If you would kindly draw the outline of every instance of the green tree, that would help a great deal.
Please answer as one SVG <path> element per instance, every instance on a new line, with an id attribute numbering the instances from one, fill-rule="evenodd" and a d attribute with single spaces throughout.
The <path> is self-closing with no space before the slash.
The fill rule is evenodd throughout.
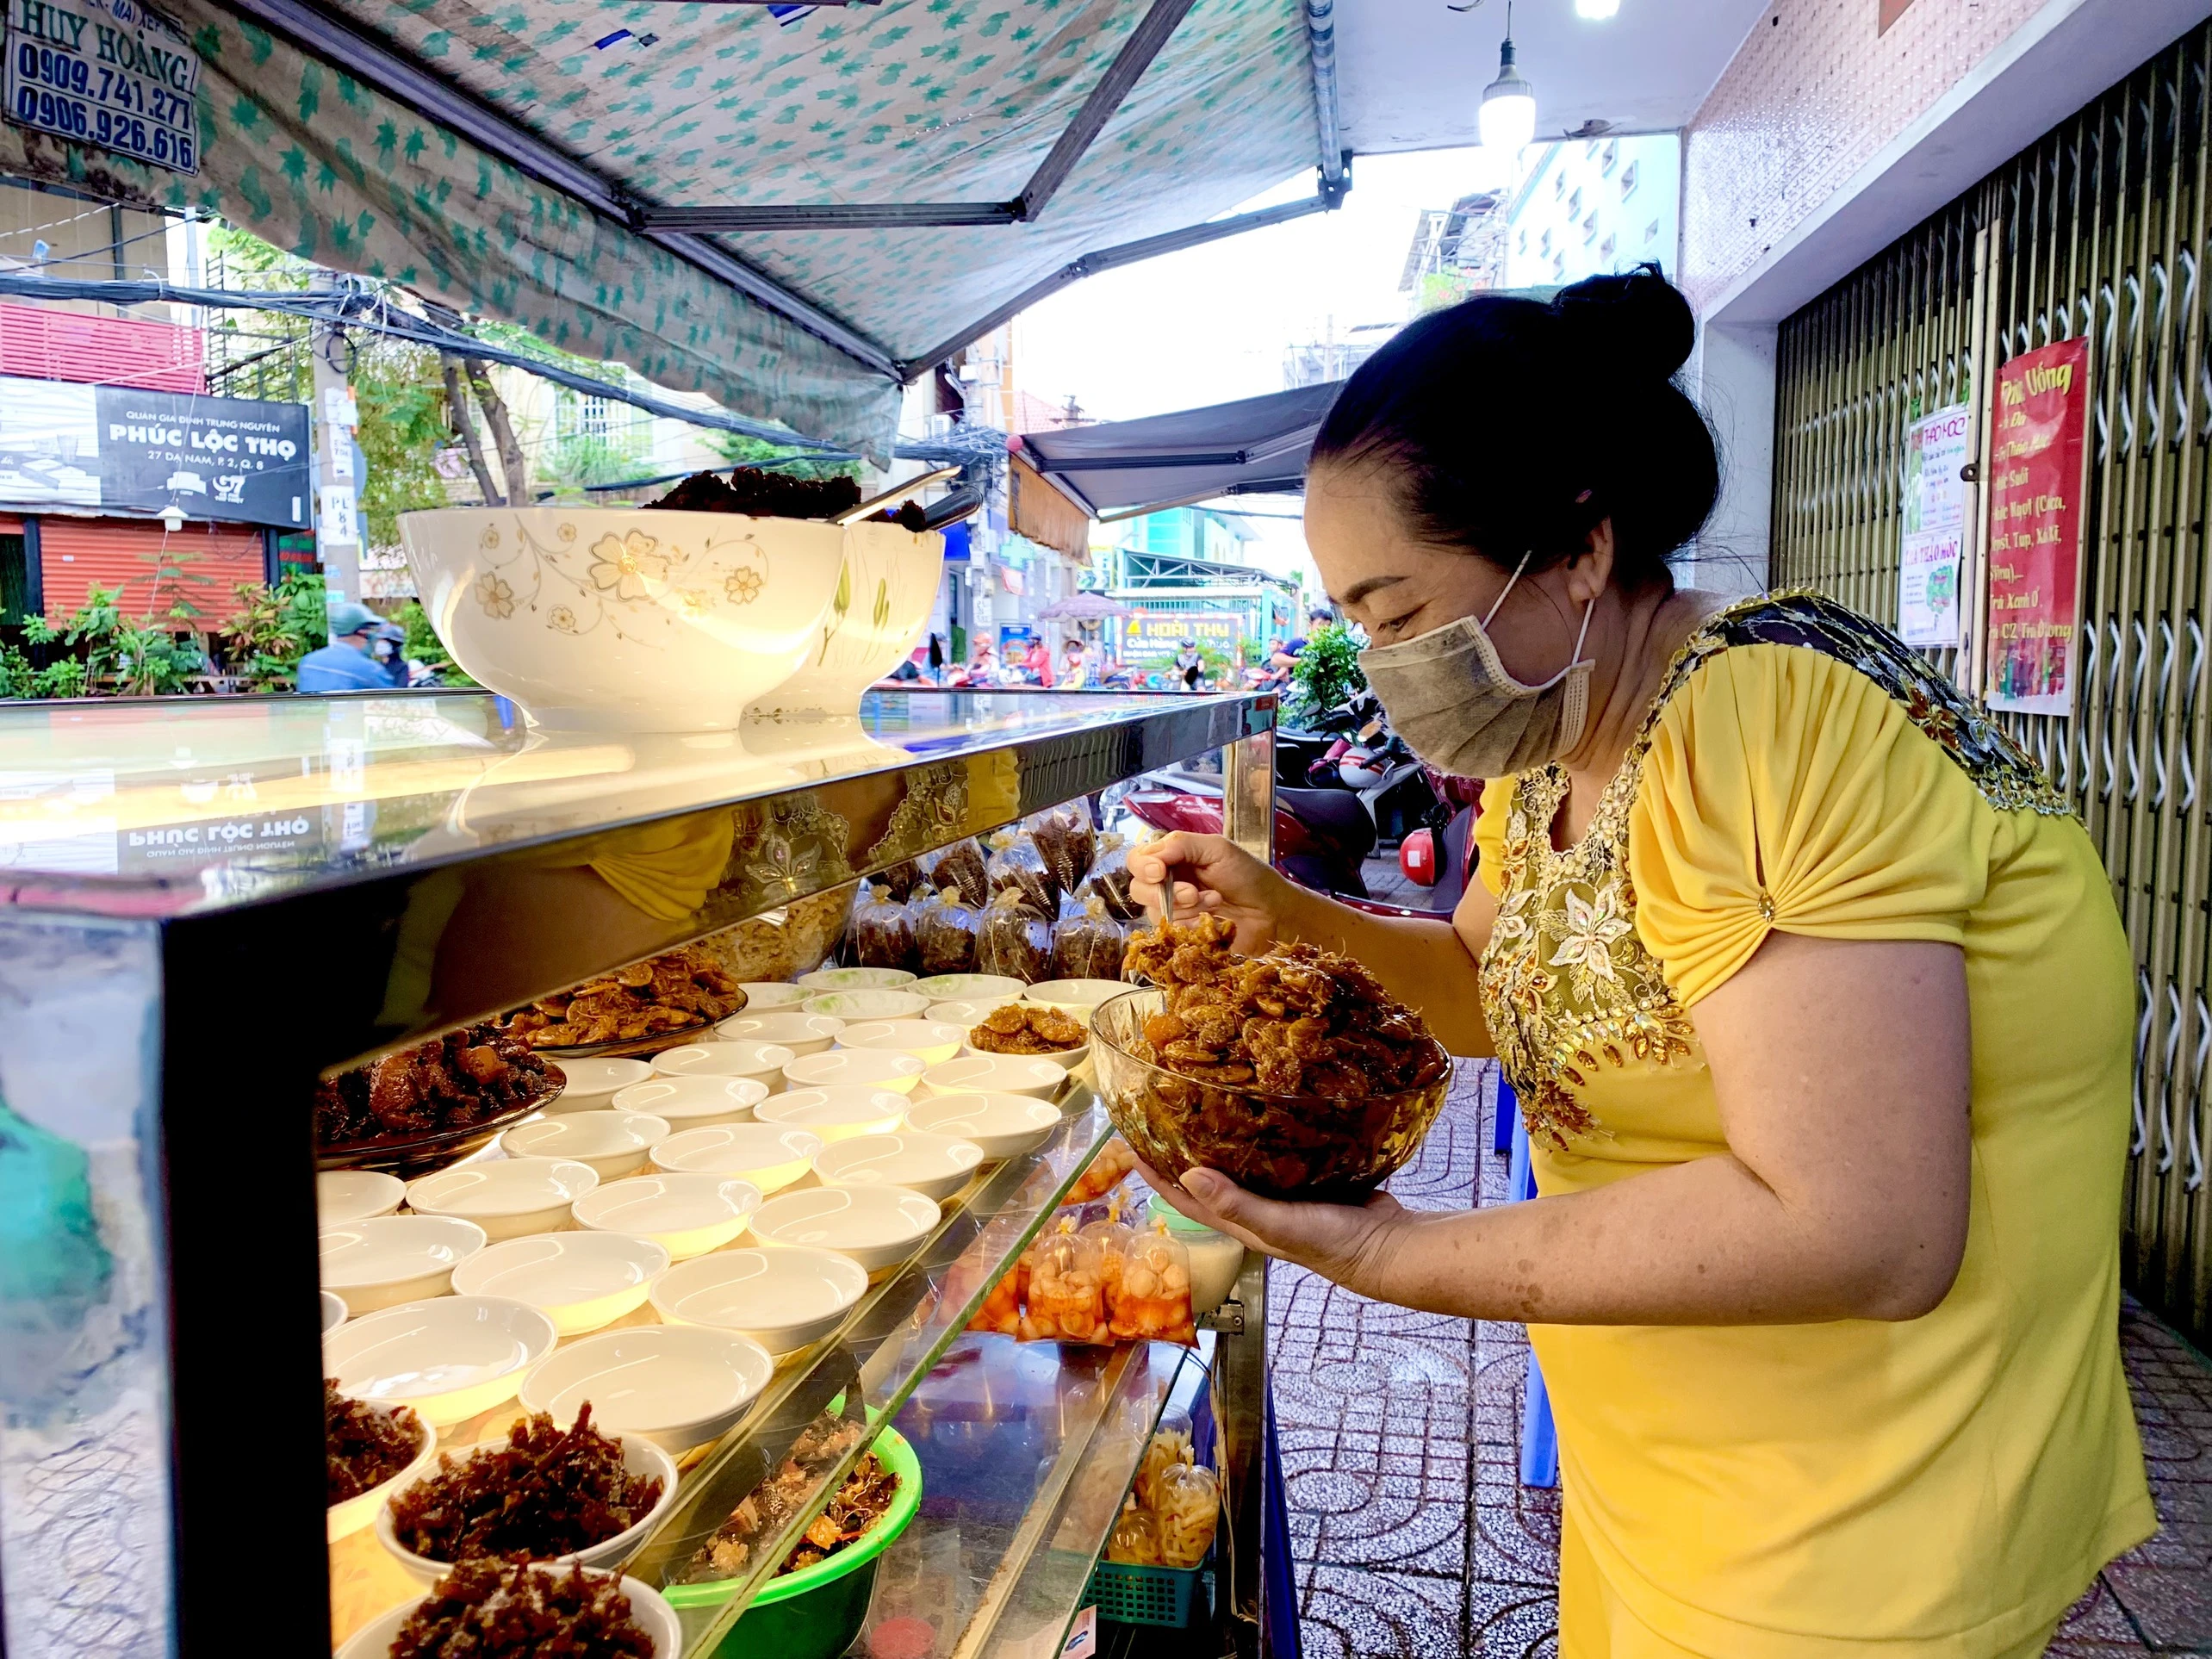
<path id="1" fill-rule="evenodd" d="M 361 414 L 357 433 L 368 467 L 359 500 L 370 545 L 387 547 L 399 541 L 398 518 L 403 513 L 445 506 L 449 498 L 435 463 L 438 452 L 450 438 L 451 427 L 438 354 L 403 342 L 362 337 L 349 377 Z"/>
<path id="2" fill-rule="evenodd" d="M 1283 711 L 1284 724 L 1294 725 L 1336 708 L 1367 684 L 1358 663 L 1359 641 L 1342 623 L 1331 622 L 1311 634 L 1290 670 L 1294 694 Z"/>
<path id="3" fill-rule="evenodd" d="M 294 689 L 299 660 L 327 641 L 327 612 L 324 578 L 318 573 L 295 569 L 287 571 L 274 588 L 254 583 L 238 583 L 234 590 L 239 608 L 223 623 L 222 633 L 233 670 L 246 689 L 260 693 Z"/>
<path id="4" fill-rule="evenodd" d="M 575 499 L 592 488 L 624 482 L 637 476 L 644 459 L 643 444 L 617 441 L 585 433 L 572 433 L 558 438 L 539 462 L 540 477 L 552 485 L 557 498 Z"/>
<path id="5" fill-rule="evenodd" d="M 719 431 L 711 432 L 707 441 L 728 464 L 735 466 L 755 466 L 792 454 L 788 448 L 756 438 L 734 432 Z M 801 459 L 792 461 L 775 469 L 787 475 L 805 479 L 849 478 L 857 481 L 862 476 L 862 464 L 857 461 L 830 462 Z"/>
<path id="6" fill-rule="evenodd" d="M 437 673 L 441 682 L 447 687 L 474 687 L 479 684 L 451 659 L 432 626 L 424 606 L 417 600 L 408 600 L 394 618 L 405 631 L 404 653 L 408 659 L 424 663 Z"/>

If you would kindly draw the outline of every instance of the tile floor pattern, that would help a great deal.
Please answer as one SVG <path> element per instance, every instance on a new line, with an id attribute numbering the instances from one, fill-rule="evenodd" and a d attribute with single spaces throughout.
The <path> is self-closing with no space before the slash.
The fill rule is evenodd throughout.
<path id="1" fill-rule="evenodd" d="M 1521 1488 L 1517 1474 L 1525 1343 L 1520 1327 L 1446 1319 L 1372 1303 L 1290 1267 L 1273 1269 L 1271 1326 L 1276 1398 L 1308 1659 L 1555 1659 L 1557 1493 Z M 2072 1613 L 2049 1652 L 2058 1659 L 2116 1659 L 2128 1653 L 2212 1653 L 2212 1369 L 2158 1322 L 2130 1306 L 2122 1333 L 2163 1529 L 2159 1537 L 2111 1566 Z M 1488 1152 L 1495 1087 L 1491 1066 L 1463 1063 L 1449 1103 L 1418 1159 L 1389 1184 L 1401 1201 L 1415 1208 L 1455 1209 L 1503 1198 L 1507 1160 Z"/>

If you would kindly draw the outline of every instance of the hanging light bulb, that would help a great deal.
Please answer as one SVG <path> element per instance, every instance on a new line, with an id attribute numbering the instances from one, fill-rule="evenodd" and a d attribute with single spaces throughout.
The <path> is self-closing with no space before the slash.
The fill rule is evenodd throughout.
<path id="1" fill-rule="evenodd" d="M 1587 21 L 1599 22 L 1609 20 L 1618 14 L 1619 8 L 1619 0 L 1575 0 L 1575 10 L 1577 16 Z"/>
<path id="2" fill-rule="evenodd" d="M 1511 31 L 1511 5 L 1507 6 L 1507 34 L 1501 47 L 1501 73 L 1484 90 L 1478 113 L 1478 127 L 1482 146 L 1508 158 L 1517 155 L 1535 137 L 1536 104 L 1532 86 L 1518 71 Z"/>

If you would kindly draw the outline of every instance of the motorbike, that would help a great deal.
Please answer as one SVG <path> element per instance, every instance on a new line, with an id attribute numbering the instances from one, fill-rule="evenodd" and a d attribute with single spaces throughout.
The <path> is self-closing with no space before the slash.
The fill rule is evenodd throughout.
<path id="1" fill-rule="evenodd" d="M 1310 890 L 1359 898 L 1368 896 L 1361 864 L 1375 847 L 1374 823 L 1368 809 L 1348 792 L 1277 786 L 1274 811 L 1275 867 Z M 1142 822 L 1159 830 L 1215 835 L 1223 833 L 1223 784 L 1218 776 L 1171 767 L 1140 780 L 1121 797 L 1122 805 Z"/>

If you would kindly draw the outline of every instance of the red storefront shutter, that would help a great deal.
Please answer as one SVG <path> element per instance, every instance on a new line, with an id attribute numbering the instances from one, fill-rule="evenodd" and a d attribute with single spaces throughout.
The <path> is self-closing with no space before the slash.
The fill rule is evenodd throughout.
<path id="1" fill-rule="evenodd" d="M 206 392 L 201 331 L 156 321 L 105 318 L 24 306 L 0 305 L 0 376 L 139 387 L 193 394 Z"/>
<path id="2" fill-rule="evenodd" d="M 91 586 L 122 589 L 121 611 L 132 618 L 160 618 L 180 599 L 196 608 L 193 626 L 211 630 L 237 609 L 236 583 L 260 583 L 264 576 L 262 532 L 252 526 L 189 524 L 172 535 L 157 520 L 44 517 L 40 520 L 40 552 L 46 615 L 59 623 L 85 604 Z M 165 562 L 174 562 L 180 569 L 158 595 L 153 591 L 154 577 Z"/>

